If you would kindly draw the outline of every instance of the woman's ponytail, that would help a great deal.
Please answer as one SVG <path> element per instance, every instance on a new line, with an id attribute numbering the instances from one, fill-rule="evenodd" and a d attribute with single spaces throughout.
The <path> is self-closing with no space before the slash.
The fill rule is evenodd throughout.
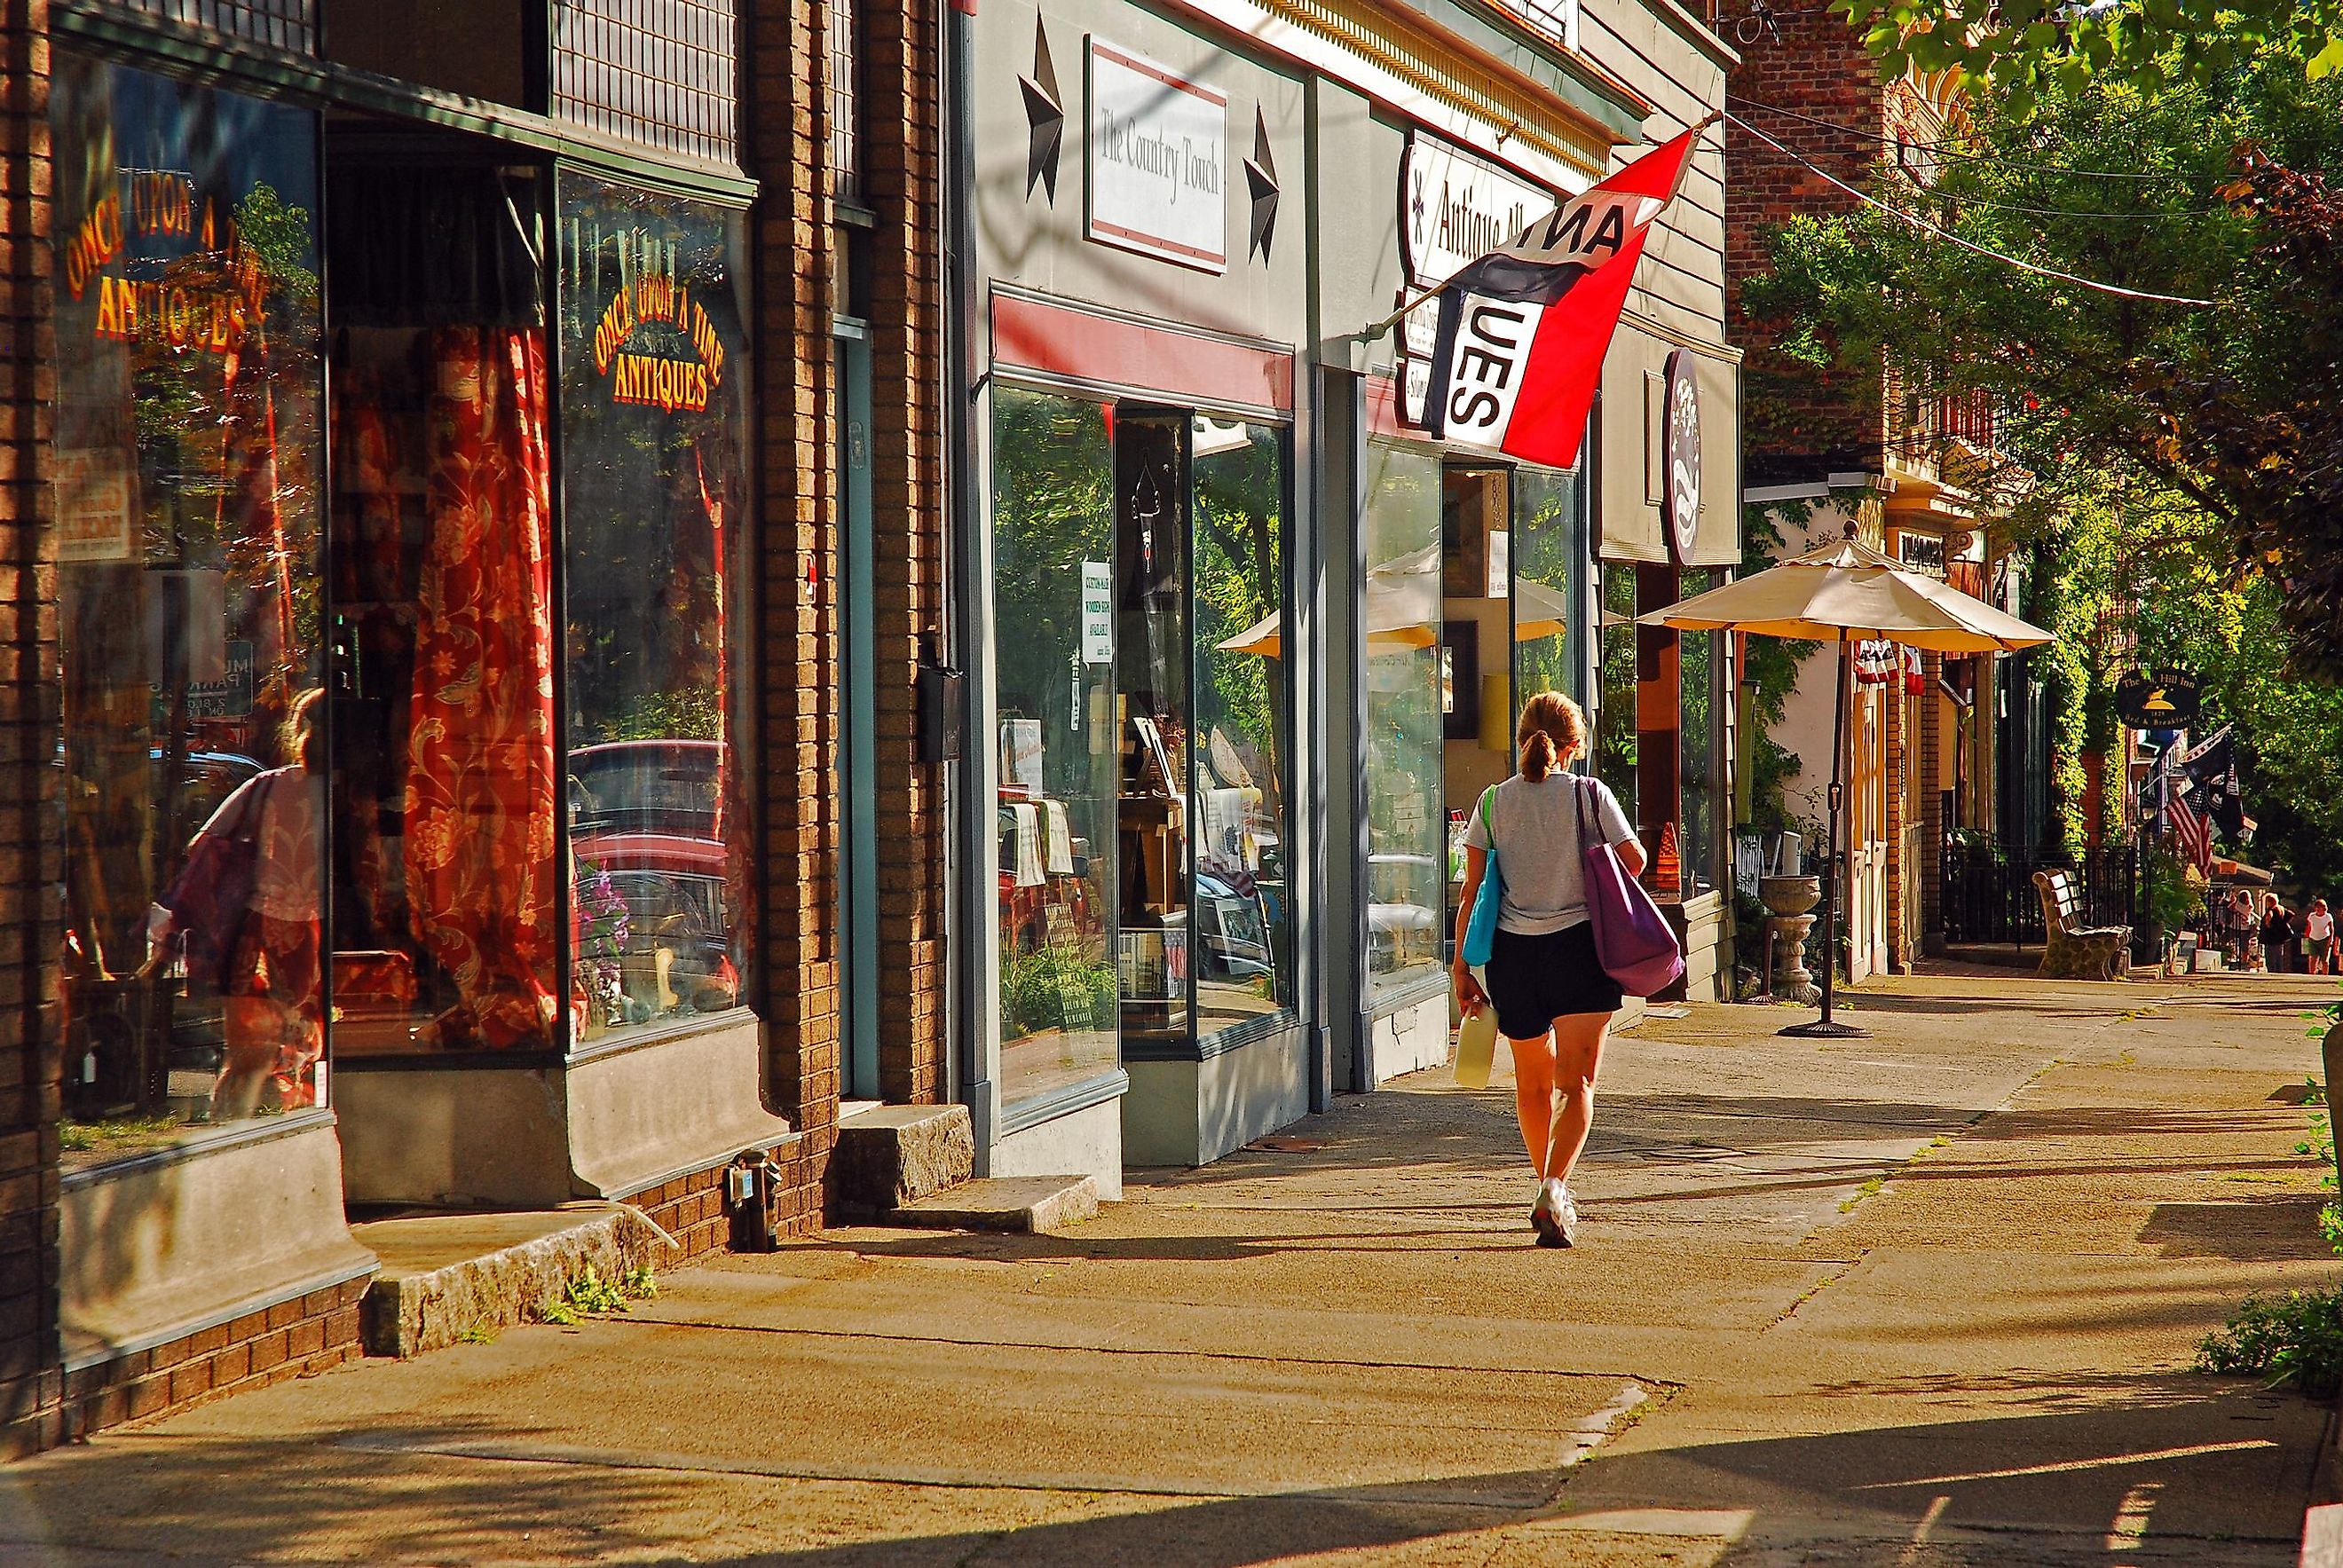
<path id="1" fill-rule="evenodd" d="M 1520 772 L 1529 782 L 1540 782 L 1584 748 L 1587 737 L 1584 711 L 1574 700 L 1561 693 L 1550 690 L 1534 693 L 1523 704 L 1517 729 Z"/>

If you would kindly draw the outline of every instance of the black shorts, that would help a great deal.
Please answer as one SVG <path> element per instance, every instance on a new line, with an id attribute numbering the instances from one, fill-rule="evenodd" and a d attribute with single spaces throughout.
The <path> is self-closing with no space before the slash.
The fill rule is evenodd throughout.
<path id="1" fill-rule="evenodd" d="M 1590 923 L 1583 922 L 1556 932 L 1532 936 L 1498 930 L 1485 970 L 1486 990 L 1498 1011 L 1498 1029 L 1507 1039 L 1534 1040 L 1549 1032 L 1554 1018 L 1574 1014 L 1614 1012 L 1623 1005 L 1624 992 L 1600 965 Z"/>

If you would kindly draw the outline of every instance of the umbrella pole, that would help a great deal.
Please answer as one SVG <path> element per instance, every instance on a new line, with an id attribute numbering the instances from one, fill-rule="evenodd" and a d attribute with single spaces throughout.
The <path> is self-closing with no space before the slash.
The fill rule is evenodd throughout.
<path id="1" fill-rule="evenodd" d="M 1777 1031 L 1782 1036 L 1803 1038 L 1865 1038 L 1870 1030 L 1833 1020 L 1835 959 L 1835 921 L 1844 799 L 1847 721 L 1853 686 L 1847 636 L 1838 638 L 1832 768 L 1828 794 L 1827 850 L 1819 878 L 1823 926 L 1823 963 L 1819 1020 L 1810 1023 L 1790 1026 Z"/>

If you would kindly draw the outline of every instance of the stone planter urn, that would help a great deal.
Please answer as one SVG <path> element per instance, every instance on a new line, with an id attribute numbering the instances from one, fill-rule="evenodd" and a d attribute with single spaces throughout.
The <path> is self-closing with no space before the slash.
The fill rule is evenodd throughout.
<path id="1" fill-rule="evenodd" d="M 1768 910 L 1776 955 L 1786 953 L 1787 970 L 1772 990 L 1775 998 L 1802 1005 L 1814 1005 L 1821 1000 L 1811 971 L 1805 965 L 1805 942 L 1816 917 L 1812 913 L 1821 901 L 1820 878 L 1813 875 L 1761 877 L 1758 898 Z"/>

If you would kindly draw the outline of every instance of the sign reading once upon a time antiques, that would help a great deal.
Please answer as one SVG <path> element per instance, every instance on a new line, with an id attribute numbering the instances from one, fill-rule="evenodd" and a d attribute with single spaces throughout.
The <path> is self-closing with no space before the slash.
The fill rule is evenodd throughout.
<path id="1" fill-rule="evenodd" d="M 1402 258 L 1407 287 L 1418 291 L 1437 286 L 1468 264 L 1514 238 L 1532 222 L 1552 212 L 1558 201 L 1553 191 L 1435 136 L 1413 130 L 1402 158 L 1400 193 Z M 1438 318 L 1438 306 L 1433 302 L 1410 312 L 1403 322 L 1399 411 L 1403 422 L 1420 426 Z"/>
<path id="2" fill-rule="evenodd" d="M 1094 37 L 1089 40 L 1088 234 L 1091 238 L 1211 272 L 1225 271 L 1226 95 Z"/>
<path id="3" fill-rule="evenodd" d="M 1673 349 L 1665 362 L 1665 417 L 1664 436 L 1664 506 L 1674 554 L 1680 564 L 1688 559 L 1696 546 L 1702 496 L 1702 437 L 1695 357 L 1690 349 Z"/>
<path id="4" fill-rule="evenodd" d="M 593 334 L 593 358 L 597 375 L 611 375 L 611 397 L 617 403 L 658 407 L 669 412 L 705 410 L 720 385 L 725 367 L 725 348 L 705 307 L 690 297 L 689 287 L 667 273 L 645 271 L 615 290 Z"/>
<path id="5" fill-rule="evenodd" d="M 2151 670 L 2134 670 L 2118 683 L 2114 693 L 2115 711 L 2120 722 L 2134 729 L 2155 729 L 2184 728 L 2194 722 L 2200 709 L 2197 681 L 2191 672 L 2169 667 Z"/>

